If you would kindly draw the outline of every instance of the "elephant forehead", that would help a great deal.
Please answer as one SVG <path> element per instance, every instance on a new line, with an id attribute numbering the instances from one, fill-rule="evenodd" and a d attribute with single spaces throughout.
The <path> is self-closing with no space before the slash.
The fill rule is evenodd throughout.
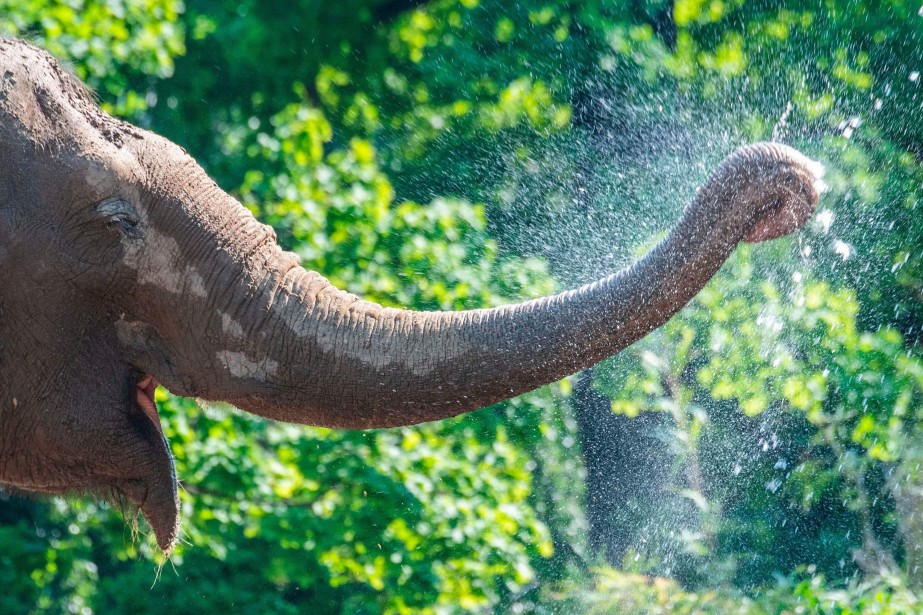
<path id="1" fill-rule="evenodd" d="M 85 156 L 81 165 L 81 178 L 89 189 L 99 198 L 114 196 L 125 199 L 137 204 L 142 202 L 141 177 L 139 170 L 139 162 L 132 152 L 126 148 L 119 149 L 111 148 L 104 158 L 100 156 L 98 151 Z"/>
<path id="2" fill-rule="evenodd" d="M 0 39 L 0 122 L 3 128 L 19 132 L 29 140 L 44 143 L 53 143 L 59 147 L 76 143 L 78 148 L 92 148 L 100 140 L 119 148 L 126 138 L 144 136 L 141 130 L 113 118 L 99 108 L 89 90 L 53 57 L 45 51 L 16 40 Z"/>

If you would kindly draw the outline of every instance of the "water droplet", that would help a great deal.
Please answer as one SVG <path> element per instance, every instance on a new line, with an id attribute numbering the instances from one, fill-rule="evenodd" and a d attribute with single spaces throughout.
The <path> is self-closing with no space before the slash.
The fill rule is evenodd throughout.
<path id="1" fill-rule="evenodd" d="M 847 139 L 851 138 L 854 132 L 862 123 L 861 117 L 857 116 L 853 116 L 848 120 L 841 122 L 838 127 L 842 131 L 841 135 Z"/>
<path id="2" fill-rule="evenodd" d="M 909 261 L 909 253 L 905 253 L 903 260 L 899 261 L 892 266 L 891 272 L 894 273 Z"/>
<path id="3" fill-rule="evenodd" d="M 848 244 L 840 240 L 836 240 L 834 243 L 834 250 L 837 255 L 844 261 L 848 260 L 853 254 L 855 250 Z"/>
<path id="4" fill-rule="evenodd" d="M 821 231 L 825 234 L 829 232 L 831 226 L 835 216 L 833 212 L 828 209 L 824 209 L 815 216 L 815 220 L 820 227 Z"/>

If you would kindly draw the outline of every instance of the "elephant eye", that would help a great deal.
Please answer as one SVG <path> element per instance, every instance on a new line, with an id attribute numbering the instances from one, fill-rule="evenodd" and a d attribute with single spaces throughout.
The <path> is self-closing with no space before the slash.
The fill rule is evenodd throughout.
<path id="1" fill-rule="evenodd" d="M 120 198 L 109 198 L 101 202 L 95 207 L 95 211 L 105 219 L 107 228 L 114 230 L 127 237 L 137 239 L 144 236 L 143 230 L 139 225 L 140 220 L 136 210 L 132 204 Z"/>

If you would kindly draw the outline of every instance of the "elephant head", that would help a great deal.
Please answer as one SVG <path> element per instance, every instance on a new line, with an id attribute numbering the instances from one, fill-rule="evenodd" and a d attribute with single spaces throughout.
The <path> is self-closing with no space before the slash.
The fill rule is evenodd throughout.
<path id="1" fill-rule="evenodd" d="M 772 143 L 743 147 L 725 160 L 696 195 L 668 236 L 636 264 L 592 284 L 553 296 L 494 309 L 453 312 L 417 312 L 381 307 L 335 288 L 322 275 L 302 269 L 296 257 L 279 249 L 274 233 L 216 185 L 183 149 L 156 135 L 110 117 L 99 109 L 90 93 L 45 52 L 19 41 L 0 41 L 0 484 L 30 491 L 61 493 L 84 491 L 117 496 L 138 507 L 150 523 L 161 549 L 170 550 L 177 536 L 178 512 L 175 472 L 151 394 L 158 381 L 175 394 L 225 402 L 271 419 L 319 426 L 360 429 L 408 425 L 458 415 L 517 395 L 575 372 L 617 352 L 668 320 L 705 284 L 741 241 L 759 241 L 787 234 L 805 223 L 818 201 L 819 166 L 789 147 Z"/>

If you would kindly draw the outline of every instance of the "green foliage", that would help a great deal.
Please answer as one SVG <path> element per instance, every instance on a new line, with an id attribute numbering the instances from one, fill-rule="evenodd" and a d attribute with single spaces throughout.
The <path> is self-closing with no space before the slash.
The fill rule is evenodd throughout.
<path id="1" fill-rule="evenodd" d="M 0 35 L 26 36 L 62 60 L 72 62 L 78 76 L 109 99 L 109 110 L 128 116 L 138 115 L 157 101 L 155 91 L 140 87 L 142 76 L 164 78 L 173 75 L 175 57 L 184 52 L 184 29 L 180 19 L 185 7 L 181 0 L 133 0 L 129 1 L 79 0 L 72 2 L 61 2 L 54 0 L 1 0 L 0 5 Z"/>
<path id="2" fill-rule="evenodd" d="M 633 416 L 645 411 L 669 412 L 677 449 L 674 483 L 687 488 L 669 497 L 691 502 L 694 514 L 684 522 L 686 533 L 679 541 L 684 557 L 666 556 L 660 544 L 649 554 L 654 569 L 690 566 L 687 579 L 708 576 L 750 584 L 796 564 L 813 565 L 831 577 L 845 578 L 857 567 L 897 569 L 896 553 L 881 543 L 899 543 L 900 501 L 911 496 L 919 507 L 919 495 L 909 495 L 920 481 L 919 461 L 923 448 L 923 361 L 904 346 L 902 336 L 891 328 L 862 333 L 855 324 L 859 306 L 852 290 L 832 291 L 826 282 L 809 281 L 796 271 L 791 282 L 753 284 L 757 277 L 750 250 L 743 250 L 671 323 L 614 359 L 600 372 L 596 384 L 612 398 L 613 411 Z M 808 552 L 778 528 L 780 523 L 817 540 Z M 908 552 L 905 569 L 911 575 L 918 560 Z M 635 549 L 649 551 L 639 536 Z M 905 548 L 916 547 L 907 534 Z"/>
<path id="3" fill-rule="evenodd" d="M 417 610 L 449 600 L 464 600 L 473 606 L 497 600 L 493 578 L 500 575 L 512 584 L 528 582 L 532 575 L 529 558 L 548 551 L 547 534 L 526 503 L 531 487 L 523 456 L 499 428 L 493 439 L 479 438 L 469 427 L 448 425 L 368 434 L 305 429 L 267 422 L 175 400 L 163 406 L 183 478 L 190 547 L 181 547 L 172 562 L 181 573 L 189 564 L 201 572 L 203 555 L 228 564 L 259 553 L 250 583 L 236 588 L 257 596 L 265 587 L 275 587 L 277 606 L 297 610 L 318 601 L 332 611 L 353 612 L 360 603 L 364 612 Z M 162 591 L 197 591 L 173 577 L 165 570 Z M 400 593 L 382 590 L 401 586 Z"/>
<path id="4" fill-rule="evenodd" d="M 524 612 L 545 613 L 571 612 L 601 615 L 611 613 L 658 615 L 662 614 L 745 615 L 797 614 L 806 613 L 848 615 L 863 613 L 878 613 L 884 615 L 896 615 L 918 612 L 923 602 L 923 598 L 907 586 L 903 578 L 892 576 L 877 578 L 870 582 L 853 582 L 844 587 L 834 587 L 824 581 L 823 577 L 805 570 L 781 580 L 777 587 L 751 595 L 728 589 L 711 589 L 695 592 L 685 590 L 670 579 L 623 573 L 610 569 L 600 569 L 590 578 L 567 582 L 550 587 L 542 597 L 541 604 L 527 604 Z"/>
<path id="5" fill-rule="evenodd" d="M 282 245 L 297 252 L 306 266 L 328 275 L 335 284 L 380 303 L 429 309 L 456 309 L 488 307 L 517 298 L 546 294 L 552 290 L 544 265 L 536 259 L 498 259 L 496 243 L 487 235 L 484 207 L 460 200 L 440 198 L 425 206 L 412 202 L 394 203 L 394 189 L 380 169 L 374 148 L 370 142 L 355 137 L 342 149 L 326 151 L 332 135 L 331 127 L 319 110 L 294 104 L 270 119 L 275 131 L 256 134 L 257 145 L 249 148 L 252 164 L 240 192 L 253 211 L 276 228 Z"/>

